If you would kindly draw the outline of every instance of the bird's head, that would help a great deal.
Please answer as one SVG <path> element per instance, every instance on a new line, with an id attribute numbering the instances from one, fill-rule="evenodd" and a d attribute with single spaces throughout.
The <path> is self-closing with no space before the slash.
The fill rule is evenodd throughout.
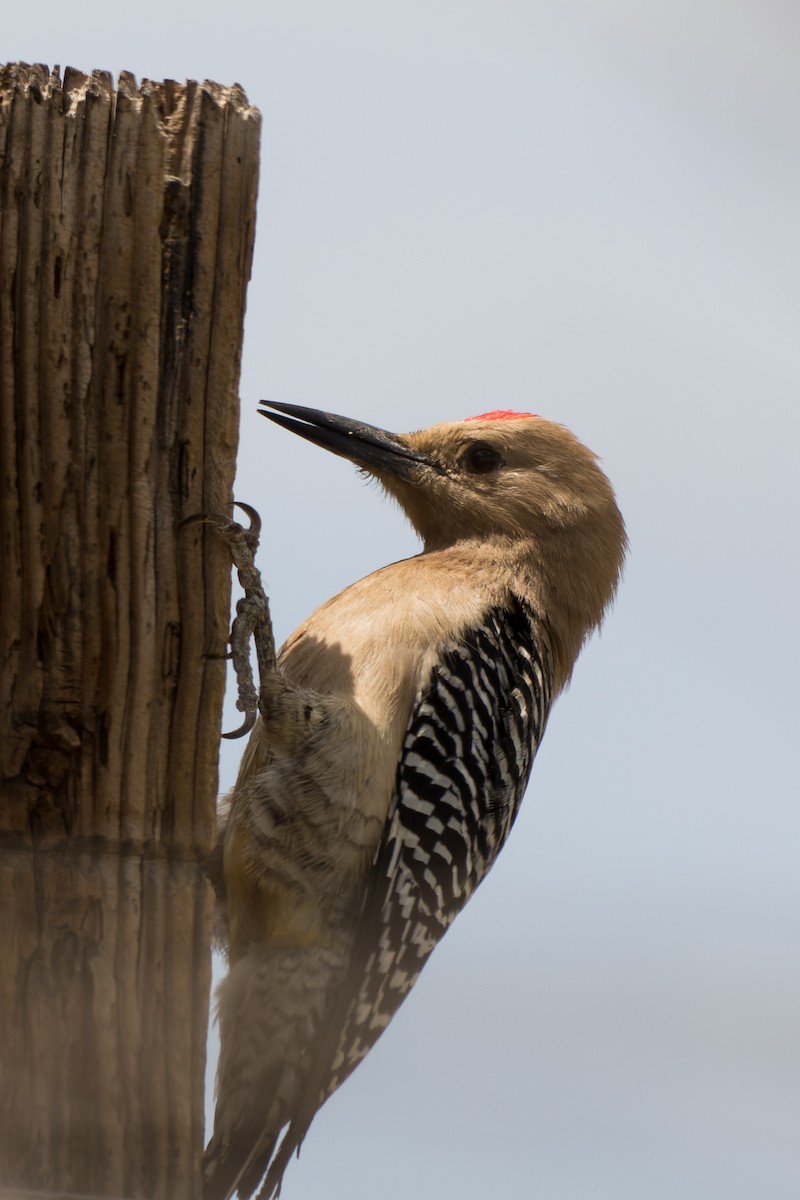
<path id="1" fill-rule="evenodd" d="M 567 428 L 529 413 L 493 412 L 458 422 L 435 425 L 419 432 L 397 435 L 367 424 L 300 406 L 264 402 L 263 416 L 348 459 L 378 479 L 399 502 L 430 552 L 461 543 L 493 543 L 499 554 L 522 570 L 529 561 L 533 571 L 546 574 L 555 605 L 579 606 L 587 630 L 599 622 L 617 586 L 626 548 L 624 525 L 610 484 L 594 455 Z"/>

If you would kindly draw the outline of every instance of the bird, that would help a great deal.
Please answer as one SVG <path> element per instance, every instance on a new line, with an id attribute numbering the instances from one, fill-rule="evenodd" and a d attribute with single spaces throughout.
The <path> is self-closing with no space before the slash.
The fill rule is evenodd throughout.
<path id="1" fill-rule="evenodd" d="M 431 952 L 493 864 L 514 822 L 554 700 L 566 688 L 582 645 L 603 620 L 618 588 L 627 548 L 625 526 L 611 485 L 594 454 L 565 427 L 535 414 L 498 410 L 404 435 L 303 405 L 261 401 L 260 413 L 279 426 L 353 463 L 394 497 L 423 541 L 420 554 L 383 567 L 330 598 L 289 637 L 273 665 L 262 666 L 258 719 L 245 749 L 238 778 L 220 813 L 219 850 L 228 972 L 216 994 L 220 1039 L 214 1129 L 203 1159 L 204 1200 L 278 1196 L 286 1168 L 320 1108 L 368 1053 L 416 981 Z"/>

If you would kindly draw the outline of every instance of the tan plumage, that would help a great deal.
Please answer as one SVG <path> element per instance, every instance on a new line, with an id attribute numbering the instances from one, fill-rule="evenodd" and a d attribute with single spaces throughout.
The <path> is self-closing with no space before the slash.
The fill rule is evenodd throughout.
<path id="1" fill-rule="evenodd" d="M 249 740 L 235 788 L 227 801 L 222 837 L 230 968 L 219 994 L 221 1049 L 214 1137 L 206 1153 L 206 1196 L 211 1200 L 256 1190 L 287 1121 L 290 1129 L 275 1158 L 262 1195 L 274 1195 L 291 1150 L 299 1144 L 316 1110 L 372 1044 L 412 984 L 432 947 L 492 863 L 513 821 L 551 701 L 569 680 L 578 652 L 613 598 L 625 552 L 625 531 L 610 485 L 590 452 L 566 429 L 537 417 L 498 414 L 399 436 L 313 410 L 271 404 L 270 418 L 361 465 L 395 496 L 424 540 L 423 554 L 375 572 L 324 604 L 286 641 L 275 674 L 262 681 L 262 717 Z M 432 720 L 434 749 L 457 729 L 461 759 L 446 780 L 422 755 Z M 474 722 L 470 709 L 470 680 L 476 687 Z"/>

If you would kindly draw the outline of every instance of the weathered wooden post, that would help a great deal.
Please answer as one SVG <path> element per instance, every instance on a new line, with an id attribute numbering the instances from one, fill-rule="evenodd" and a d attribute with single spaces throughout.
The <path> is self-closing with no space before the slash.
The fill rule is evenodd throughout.
<path id="1" fill-rule="evenodd" d="M 237 86 L 143 82 L 121 75 L 116 92 L 110 76 L 17 65 L 0 69 L 0 1189 L 170 1200 L 195 1196 L 203 1127 L 203 1080 L 209 977 L 209 892 L 201 865 L 213 839 L 218 743 L 229 613 L 230 564 L 226 549 L 200 525 L 178 531 L 180 518 L 201 510 L 230 511 L 237 444 L 239 368 L 245 295 L 253 248 L 260 117 Z"/>

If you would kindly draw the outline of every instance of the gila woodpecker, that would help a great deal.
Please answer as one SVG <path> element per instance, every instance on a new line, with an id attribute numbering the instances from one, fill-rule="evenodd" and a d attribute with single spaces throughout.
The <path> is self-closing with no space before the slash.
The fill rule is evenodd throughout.
<path id="1" fill-rule="evenodd" d="M 291 636 L 261 682 L 260 713 L 220 820 L 229 970 L 217 993 L 221 1046 L 214 1131 L 204 1158 L 205 1200 L 277 1195 L 291 1153 L 298 1149 L 316 1112 L 370 1050 L 415 982 L 434 947 L 495 861 L 514 822 L 553 700 L 568 683 L 581 646 L 600 622 L 616 591 L 626 547 L 625 528 L 610 485 L 593 454 L 565 428 L 532 414 L 498 411 L 404 435 L 301 406 L 270 403 L 263 416 L 358 465 L 397 499 L 425 544 L 420 555 L 379 569 L 324 604 Z"/>

